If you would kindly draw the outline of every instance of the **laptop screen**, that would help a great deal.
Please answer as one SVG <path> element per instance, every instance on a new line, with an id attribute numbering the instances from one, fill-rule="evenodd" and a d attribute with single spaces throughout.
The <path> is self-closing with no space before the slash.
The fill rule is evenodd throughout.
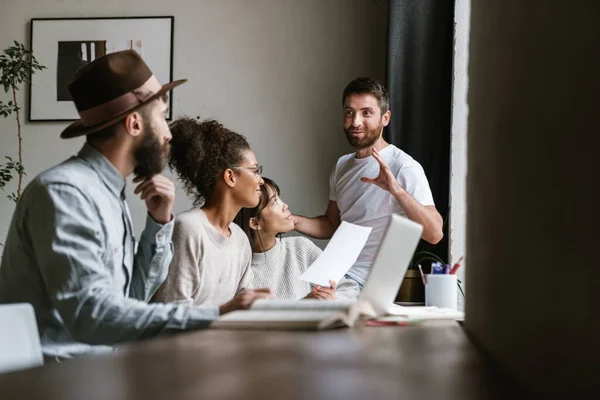
<path id="1" fill-rule="evenodd" d="M 423 229 L 422 225 L 396 214 L 392 214 L 368 276 L 359 299 L 368 301 L 378 315 L 385 314 L 387 310 L 393 303 L 420 239 Z"/>

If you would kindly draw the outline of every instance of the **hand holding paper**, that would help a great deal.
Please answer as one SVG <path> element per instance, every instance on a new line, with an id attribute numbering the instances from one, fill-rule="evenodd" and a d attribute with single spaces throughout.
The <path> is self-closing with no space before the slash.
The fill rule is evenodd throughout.
<path id="1" fill-rule="evenodd" d="M 318 285 L 329 286 L 329 280 L 333 280 L 337 283 L 352 266 L 356 261 L 367 240 L 372 228 L 359 226 L 342 220 L 342 222 L 332 237 L 324 251 L 317 259 L 299 278 Z"/>

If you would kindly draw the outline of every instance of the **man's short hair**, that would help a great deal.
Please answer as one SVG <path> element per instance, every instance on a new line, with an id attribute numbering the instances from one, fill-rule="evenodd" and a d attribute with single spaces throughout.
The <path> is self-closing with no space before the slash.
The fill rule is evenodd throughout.
<path id="1" fill-rule="evenodd" d="M 373 96 L 377 99 L 382 115 L 389 110 L 389 97 L 388 92 L 385 87 L 376 80 L 368 77 L 358 77 L 350 82 L 343 91 L 342 105 L 345 105 L 345 99 L 351 94 L 369 94 Z"/>

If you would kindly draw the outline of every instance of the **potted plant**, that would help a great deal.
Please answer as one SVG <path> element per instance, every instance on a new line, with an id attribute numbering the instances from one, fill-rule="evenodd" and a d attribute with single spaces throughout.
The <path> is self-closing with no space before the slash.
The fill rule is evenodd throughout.
<path id="1" fill-rule="evenodd" d="M 421 251 L 416 251 L 412 259 L 408 270 L 402 283 L 396 299 L 397 302 L 412 302 L 421 303 L 425 301 L 425 292 L 422 277 L 418 267 L 420 264 L 423 268 L 424 273 L 431 271 L 431 263 L 438 262 L 442 263 L 443 265 L 452 264 L 446 262 L 439 256 L 427 250 L 419 250 Z M 457 279 L 458 288 L 463 297 L 465 297 L 461 280 Z"/>
<path id="2" fill-rule="evenodd" d="M 447 242 L 440 242 L 436 246 L 421 240 L 409 264 L 409 266 L 396 298 L 396 302 L 425 303 L 425 290 L 422 278 L 418 266 L 421 265 L 425 273 L 431 272 L 431 262 L 439 262 L 445 265 L 451 261 L 445 262 L 443 254 L 447 253 Z M 445 237 L 447 237 L 447 216 L 450 212 L 449 208 L 447 214 L 443 222 L 443 229 L 445 233 Z M 458 279 L 458 287 L 464 298 L 464 293 L 462 287 L 462 282 Z"/>
<path id="3" fill-rule="evenodd" d="M 14 41 L 13 45 L 4 50 L 0 57 L 0 84 L 6 93 L 10 93 L 11 100 L 5 103 L 0 100 L 0 115 L 7 118 L 14 113 L 17 126 L 18 152 L 18 157 L 15 159 L 9 156 L 4 157 L 7 161 L 0 165 L 0 189 L 4 190 L 9 182 L 13 179 L 15 174 L 18 178 L 18 182 L 16 192 L 11 192 L 7 197 L 16 203 L 20 198 L 23 186 L 23 178 L 25 171 L 23 164 L 21 111 L 17 99 L 17 92 L 22 84 L 30 82 L 31 77 L 35 72 L 46 68 L 38 63 L 31 51 L 27 50 L 23 44 Z"/>
<path id="4" fill-rule="evenodd" d="M 7 197 L 16 203 L 20 198 L 23 186 L 23 178 L 25 171 L 23 164 L 21 111 L 17 99 L 17 92 L 22 84 L 30 82 L 31 77 L 35 72 L 47 68 L 38 63 L 31 51 L 27 50 L 23 44 L 14 41 L 13 45 L 4 50 L 0 57 L 0 84 L 7 95 L 10 91 L 11 100 L 6 102 L 0 101 L 0 115 L 7 118 L 14 113 L 17 126 L 18 152 L 18 159 L 5 155 L 4 159 L 8 161 L 0 163 L 0 189 L 4 190 L 8 184 L 13 179 L 15 174 L 18 178 L 18 182 L 16 192 L 11 192 Z M 0 242 L 0 247 L 3 246 Z"/>

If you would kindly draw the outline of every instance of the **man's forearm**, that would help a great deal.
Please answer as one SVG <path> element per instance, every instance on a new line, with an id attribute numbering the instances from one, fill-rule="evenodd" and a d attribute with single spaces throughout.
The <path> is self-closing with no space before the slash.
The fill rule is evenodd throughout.
<path id="1" fill-rule="evenodd" d="M 311 218 L 300 216 L 294 216 L 295 222 L 295 230 L 303 234 L 316 239 L 330 239 L 336 228 L 329 218 L 324 215 Z"/>
<path id="2" fill-rule="evenodd" d="M 75 340 L 92 345 L 111 345 L 183 331 L 208 327 L 212 321 L 218 318 L 219 314 L 218 306 L 190 306 L 179 304 L 147 304 L 134 299 L 116 296 L 110 290 L 87 291 L 75 311 L 61 304 L 57 308 L 64 320 L 68 331 Z"/>
<path id="3" fill-rule="evenodd" d="M 405 212 L 407 217 L 415 222 L 420 223 L 423 227 L 422 239 L 432 244 L 438 243 L 443 237 L 443 233 L 442 229 L 443 221 L 441 217 L 437 211 L 428 208 L 422 205 L 409 194 L 409 193 L 402 189 L 392 193 Z"/>

